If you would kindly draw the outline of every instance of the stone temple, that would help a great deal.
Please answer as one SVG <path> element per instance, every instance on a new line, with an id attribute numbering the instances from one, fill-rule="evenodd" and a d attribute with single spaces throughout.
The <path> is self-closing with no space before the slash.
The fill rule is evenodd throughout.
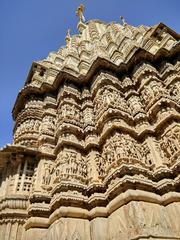
<path id="1" fill-rule="evenodd" d="M 130 25 L 121 17 L 121 23 L 105 23 L 99 20 L 86 21 L 83 15 L 84 8 L 81 4 L 77 11 L 79 17 L 78 34 L 71 36 L 70 31 L 66 34 L 66 46 L 51 54 L 44 60 L 33 63 L 23 89 L 18 94 L 13 110 L 13 117 L 15 121 L 13 143 L 5 146 L 0 152 L 0 240 L 6 240 L 141 240 L 148 239 L 163 240 L 180 239 L 180 54 L 180 35 L 162 23 L 149 27 L 143 25 L 136 27 Z"/>

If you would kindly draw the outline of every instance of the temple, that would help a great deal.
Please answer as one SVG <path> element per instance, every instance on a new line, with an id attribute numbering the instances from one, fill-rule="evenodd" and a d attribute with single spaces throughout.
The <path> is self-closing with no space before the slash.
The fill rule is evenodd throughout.
<path id="1" fill-rule="evenodd" d="M 66 44 L 56 52 L 51 52 L 45 60 L 33 62 L 24 86 L 18 94 L 12 113 L 15 121 L 12 144 L 5 145 L 0 151 L 0 240 L 6 240 L 142 240 L 146 239 L 167 240 L 180 239 L 180 54 L 180 35 L 162 23 L 149 27 L 142 25 L 136 27 L 129 25 L 122 16 L 118 22 L 106 23 L 99 20 L 86 21 L 84 14 L 84 6 L 80 5 L 76 13 L 79 19 L 77 35 L 71 35 L 69 29 L 65 38 Z"/>

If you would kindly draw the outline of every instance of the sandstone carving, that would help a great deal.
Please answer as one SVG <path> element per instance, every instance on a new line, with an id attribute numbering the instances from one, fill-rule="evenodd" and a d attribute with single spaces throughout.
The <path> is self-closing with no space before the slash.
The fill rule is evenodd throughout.
<path id="1" fill-rule="evenodd" d="M 0 240 L 98 240 L 169 239 L 180 239 L 180 130 L 180 63 L 179 59 L 180 45 L 180 36 L 168 27 L 161 23 L 152 27 L 142 26 L 133 27 L 121 17 L 122 24 L 113 22 L 108 24 L 98 20 L 91 20 L 86 22 L 84 15 L 84 6 L 80 5 L 76 13 L 79 18 L 78 29 L 80 33 L 72 36 L 69 29 L 66 36 L 66 45 L 56 52 L 50 53 L 46 59 L 33 63 L 25 85 L 18 95 L 13 110 L 13 117 L 15 122 L 13 143 L 5 146 L 0 152 Z"/>

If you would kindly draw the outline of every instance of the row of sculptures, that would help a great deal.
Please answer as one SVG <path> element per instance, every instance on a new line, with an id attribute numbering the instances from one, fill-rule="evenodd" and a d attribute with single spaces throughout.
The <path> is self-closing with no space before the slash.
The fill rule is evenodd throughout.
<path id="1" fill-rule="evenodd" d="M 94 156 L 94 161 L 96 165 L 96 171 L 98 172 L 98 176 L 99 180 L 104 178 L 114 170 L 118 168 L 121 164 L 136 164 L 147 167 L 150 169 L 155 165 L 155 157 L 146 141 L 142 142 L 138 142 L 132 137 L 128 134 L 117 132 L 112 133 L 105 142 L 102 148 L 102 151 L 97 151 Z M 51 162 L 50 164 L 45 163 L 44 170 L 43 184 L 47 185 L 52 184 L 56 184 L 62 180 L 66 180 L 73 179 L 81 182 L 82 183 L 88 182 L 91 179 L 93 172 L 91 163 L 93 160 L 88 154 L 86 155 L 82 153 L 76 148 L 69 147 L 61 150 L 56 159 L 55 162 Z M 166 132 L 161 139 L 155 141 L 156 150 L 160 155 L 162 157 L 162 161 L 165 165 L 169 164 L 170 165 L 179 158 L 180 144 L 180 128 L 176 125 Z"/>
<path id="2" fill-rule="evenodd" d="M 65 180 L 70 179 L 78 180 L 84 183 L 86 182 L 87 174 L 87 167 L 88 167 L 86 158 L 83 156 L 81 154 L 78 150 L 72 149 L 64 149 L 59 153 L 55 162 L 49 164 L 45 163 L 44 168 L 43 184 L 47 185 L 60 182 L 61 180 Z"/>
<path id="3" fill-rule="evenodd" d="M 169 86 L 169 94 L 167 94 L 167 88 L 166 90 L 162 87 L 162 83 L 154 81 L 149 81 L 149 85 L 145 86 L 141 93 L 141 98 L 138 93 L 130 95 L 127 100 L 123 96 L 123 94 L 118 91 L 114 86 L 108 85 L 104 87 L 97 91 L 96 95 L 93 100 L 89 99 L 91 106 L 88 106 L 81 110 L 80 106 L 67 102 L 61 103 L 58 110 L 58 116 L 54 115 L 44 114 L 42 122 L 34 116 L 34 118 L 27 116 L 24 121 L 23 121 L 16 126 L 14 135 L 15 143 L 18 143 L 18 138 L 24 135 L 31 134 L 35 134 L 35 133 L 48 135 L 55 136 L 55 132 L 64 121 L 69 122 L 72 124 L 80 126 L 82 128 L 88 124 L 92 125 L 96 125 L 99 119 L 103 113 L 106 113 L 109 108 L 115 109 L 117 114 L 117 110 L 121 112 L 125 112 L 130 116 L 134 116 L 139 113 L 143 113 L 144 115 L 147 111 L 146 107 L 144 103 L 150 104 L 151 100 L 158 96 L 163 96 L 179 104 L 180 94 L 179 80 L 174 84 Z"/>
<path id="4" fill-rule="evenodd" d="M 96 157 L 96 161 L 99 174 L 101 177 L 107 174 L 109 170 L 113 166 L 117 166 L 122 163 L 137 160 L 135 161 L 150 167 L 153 163 L 153 157 L 151 152 L 146 142 L 138 142 L 128 134 L 116 132 L 108 137 L 102 148 L 102 152 L 99 152 Z M 88 171 L 88 157 L 80 154 L 79 150 L 71 150 L 65 151 L 61 151 L 57 158 L 55 169 L 56 169 L 55 174 L 56 178 L 60 175 L 69 175 L 80 176 L 85 179 L 89 170 L 90 173 L 90 168 Z M 161 139 L 157 138 L 156 142 L 157 150 L 160 154 L 163 160 L 164 164 L 170 164 L 179 158 L 180 142 L 180 127 L 176 126 L 169 130 L 163 135 Z M 72 138 L 71 134 L 66 133 L 60 137 L 64 137 L 68 136 L 68 140 L 77 141 L 76 137 Z M 47 179 L 45 182 L 47 183 Z"/>
<path id="5" fill-rule="evenodd" d="M 126 99 L 122 93 L 112 85 L 107 85 L 98 90 L 92 102 L 94 107 L 94 114 L 98 116 L 101 111 L 109 106 L 116 108 L 122 109 L 123 111 L 127 111 L 133 115 L 139 111 L 144 111 L 149 103 L 157 97 L 164 94 L 165 97 L 169 96 L 168 97 L 175 101 L 179 102 L 180 93 L 179 80 L 178 80 L 166 89 L 163 85 L 162 82 L 153 80 L 146 85 L 145 84 L 140 93 L 136 92 Z M 72 104 L 64 103 L 61 107 L 60 111 L 58 111 L 60 119 L 65 118 L 73 119 L 79 121 L 83 118 L 83 113 L 79 108 Z"/>
<path id="6" fill-rule="evenodd" d="M 14 143 L 19 143 L 23 145 L 30 146 L 30 142 L 37 140 L 37 144 L 33 145 L 39 146 L 39 136 L 50 136 L 55 139 L 56 144 L 61 135 L 61 128 L 64 122 L 66 123 L 70 130 L 72 125 L 77 126 L 83 131 L 88 126 L 94 126 L 94 132 L 98 137 L 99 133 L 98 129 L 107 119 L 103 117 L 108 113 L 112 118 L 114 113 L 115 115 L 120 121 L 123 115 L 126 121 L 132 121 L 134 117 L 140 113 L 145 120 L 150 115 L 149 110 L 152 106 L 157 106 L 157 118 L 153 117 L 155 124 L 162 116 L 162 111 L 170 112 L 173 107 L 177 112 L 180 101 L 180 88 L 179 79 L 172 74 L 177 73 L 179 68 L 178 61 L 174 66 L 170 65 L 171 69 L 168 73 L 168 65 L 164 67 L 160 74 L 154 67 L 149 64 L 144 64 L 135 70 L 132 78 L 128 77 L 122 79 L 122 82 L 114 76 L 107 73 L 102 73 L 96 77 L 90 89 L 85 88 L 82 92 L 78 88 L 71 84 L 66 84 L 60 88 L 57 100 L 54 96 L 53 102 L 54 100 L 53 114 L 49 114 L 49 107 L 46 106 L 48 99 L 37 99 L 33 96 L 25 103 L 25 107 L 23 111 L 19 113 L 14 130 Z M 172 101 L 171 107 L 167 106 L 162 109 L 158 108 L 161 100 L 161 97 L 167 100 L 167 102 Z M 71 134 L 71 129 L 68 135 L 64 137 L 68 139 Z M 165 81 L 161 79 L 165 75 L 166 79 Z M 147 124 L 151 125 L 151 119 L 148 119 L 149 123 Z M 31 110 L 37 108 L 38 111 L 33 111 Z M 73 140 L 78 136 L 72 137 Z M 121 86 L 123 81 L 124 87 Z"/>

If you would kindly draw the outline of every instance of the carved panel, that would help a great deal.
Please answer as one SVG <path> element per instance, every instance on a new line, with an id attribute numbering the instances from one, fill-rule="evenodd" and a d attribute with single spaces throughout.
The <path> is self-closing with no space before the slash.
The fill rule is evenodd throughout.
<path id="1" fill-rule="evenodd" d="M 87 163 L 86 159 L 79 151 L 74 149 L 66 148 L 59 153 L 57 157 L 56 162 L 54 166 L 52 171 L 54 180 L 53 181 L 54 183 L 59 182 L 62 180 L 70 180 L 75 179 L 79 181 L 85 182 L 87 177 Z"/>
<path id="2" fill-rule="evenodd" d="M 180 127 L 178 126 L 174 126 L 164 134 L 162 135 L 161 140 L 159 140 L 158 144 L 160 151 L 162 157 L 164 161 L 164 164 L 171 165 L 175 162 L 180 159 Z"/>

